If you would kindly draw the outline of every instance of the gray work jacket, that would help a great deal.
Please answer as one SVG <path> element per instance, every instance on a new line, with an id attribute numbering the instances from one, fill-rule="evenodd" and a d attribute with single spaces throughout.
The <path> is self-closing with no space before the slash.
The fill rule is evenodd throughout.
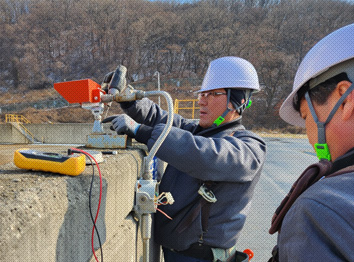
<path id="1" fill-rule="evenodd" d="M 290 261 L 329 261 L 333 262 L 340 261 L 354 261 L 354 172 L 349 173 L 323 179 L 320 180 L 306 190 L 294 203 L 284 218 L 281 230 L 278 236 L 279 261 L 283 262 Z M 334 166 L 341 161 L 342 166 L 354 165 L 354 151 L 352 151 L 342 157 L 334 162 Z"/>
<path id="2" fill-rule="evenodd" d="M 211 205 L 207 231 L 203 236 L 203 243 L 212 247 L 229 248 L 235 245 L 248 213 L 255 186 L 259 179 L 265 159 L 266 146 L 263 140 L 252 132 L 248 131 L 241 125 L 239 120 L 223 124 L 215 128 L 201 129 L 197 123 L 183 118 L 179 115 L 175 115 L 172 130 L 157 152 L 157 157 L 168 163 L 159 188 L 160 192 L 171 192 L 175 200 L 174 205 L 160 206 L 164 212 L 173 218 L 182 210 L 198 197 L 198 190 L 203 181 L 216 181 L 213 191 L 218 201 Z M 147 125 L 138 131 L 136 139 L 145 142 L 150 150 L 164 128 L 168 114 L 151 101 L 147 99 L 143 99 L 126 108 L 122 107 L 126 113 L 138 122 Z M 180 234 L 173 232 L 164 232 L 162 225 L 171 221 L 159 212 L 155 216 L 156 221 L 155 228 L 155 238 L 158 243 L 168 248 L 178 250 L 185 250 L 193 243 L 198 242 L 202 234 L 201 221 L 201 213 L 186 231 Z M 150 128 L 150 132 L 143 132 Z"/>

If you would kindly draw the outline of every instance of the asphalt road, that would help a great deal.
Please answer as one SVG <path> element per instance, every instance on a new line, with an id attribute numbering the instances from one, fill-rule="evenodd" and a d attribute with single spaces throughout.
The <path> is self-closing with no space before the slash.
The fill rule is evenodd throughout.
<path id="1" fill-rule="evenodd" d="M 270 258 L 272 249 L 276 243 L 277 234 L 271 235 L 268 232 L 270 225 L 271 219 L 277 207 L 288 192 L 295 181 L 306 167 L 313 163 L 317 162 L 317 158 L 311 145 L 309 144 L 307 139 L 291 138 L 265 138 L 267 145 L 267 158 L 262 175 L 259 182 L 256 187 L 250 212 L 241 236 L 237 245 L 239 250 L 243 250 L 249 248 L 253 250 L 255 255 L 251 262 L 266 261 Z"/>

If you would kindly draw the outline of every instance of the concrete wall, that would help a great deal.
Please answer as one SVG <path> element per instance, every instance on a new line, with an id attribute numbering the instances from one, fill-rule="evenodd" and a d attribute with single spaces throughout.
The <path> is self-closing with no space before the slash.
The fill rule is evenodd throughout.
<path id="1" fill-rule="evenodd" d="M 87 135 L 91 133 L 93 127 L 93 123 L 58 123 L 56 124 L 24 124 L 25 127 L 33 134 L 35 138 L 45 143 L 66 144 L 70 143 L 77 144 L 85 144 L 87 141 Z"/>
<path id="2" fill-rule="evenodd" d="M 75 177 L 64 176 L 46 172 L 30 171 L 19 169 L 11 163 L 0 166 L 0 261 L 27 261 L 46 262 L 50 261 L 65 262 L 72 261 L 79 262 L 94 261 L 91 250 L 91 239 L 92 225 L 89 209 L 89 192 L 92 175 L 92 166 L 87 166 L 83 174 Z M 103 178 L 103 187 L 101 208 L 97 224 L 103 246 L 104 261 L 142 261 L 143 257 L 142 242 L 138 225 L 131 212 L 134 204 L 134 191 L 137 178 L 141 171 L 143 158 L 145 153 L 142 149 L 132 148 L 118 151 L 118 155 L 104 155 L 104 162 L 100 164 Z M 98 174 L 96 169 L 92 196 L 93 216 L 95 216 L 98 202 L 99 190 L 99 183 Z M 150 256 L 150 262 L 159 262 L 159 248 L 150 241 L 151 245 Z M 61 153 L 67 150 L 68 146 L 51 146 L 51 151 Z M 98 241 L 96 236 L 95 241 L 95 248 L 98 249 Z M 36 145 L 36 150 L 40 150 L 40 146 Z M 101 262 L 99 251 L 97 255 Z M 43 151 L 48 151 L 48 147 Z"/>
<path id="3" fill-rule="evenodd" d="M 17 143 L 21 144 L 23 143 L 27 143 L 28 141 L 19 131 L 10 124 L 0 124 L 0 144 L 5 143 Z"/>
<path id="4" fill-rule="evenodd" d="M 87 144 L 87 135 L 91 133 L 93 127 L 93 123 L 63 123 L 51 124 L 45 123 L 47 124 L 23 124 L 34 136 L 35 138 L 48 144 Z M 0 144 L 9 143 L 28 143 L 28 140 L 15 128 L 11 124 L 8 123 L 4 124 L 0 124 Z M 105 126 L 107 132 L 109 132 L 109 126 L 107 123 Z"/>

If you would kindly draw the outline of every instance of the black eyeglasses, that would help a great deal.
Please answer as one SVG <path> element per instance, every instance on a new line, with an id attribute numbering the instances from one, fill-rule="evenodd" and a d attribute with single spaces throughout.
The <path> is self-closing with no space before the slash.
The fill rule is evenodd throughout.
<path id="1" fill-rule="evenodd" d="M 216 96 L 223 95 L 227 95 L 227 93 L 225 92 L 220 92 L 210 91 L 212 92 L 208 92 L 198 93 L 198 99 L 201 99 L 202 97 L 204 98 L 208 98 L 210 96 L 214 97 Z"/>

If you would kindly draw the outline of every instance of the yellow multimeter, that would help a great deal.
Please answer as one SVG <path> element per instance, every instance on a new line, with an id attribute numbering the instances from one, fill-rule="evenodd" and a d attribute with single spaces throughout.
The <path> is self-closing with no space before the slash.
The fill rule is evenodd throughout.
<path id="1" fill-rule="evenodd" d="M 86 160 L 85 155 L 81 154 L 67 155 L 66 156 L 56 153 L 44 152 L 35 150 L 27 149 L 20 149 L 15 151 L 14 156 L 14 163 L 18 168 L 25 169 L 57 173 L 65 175 L 76 176 L 80 174 L 84 171 L 86 164 Z"/>

